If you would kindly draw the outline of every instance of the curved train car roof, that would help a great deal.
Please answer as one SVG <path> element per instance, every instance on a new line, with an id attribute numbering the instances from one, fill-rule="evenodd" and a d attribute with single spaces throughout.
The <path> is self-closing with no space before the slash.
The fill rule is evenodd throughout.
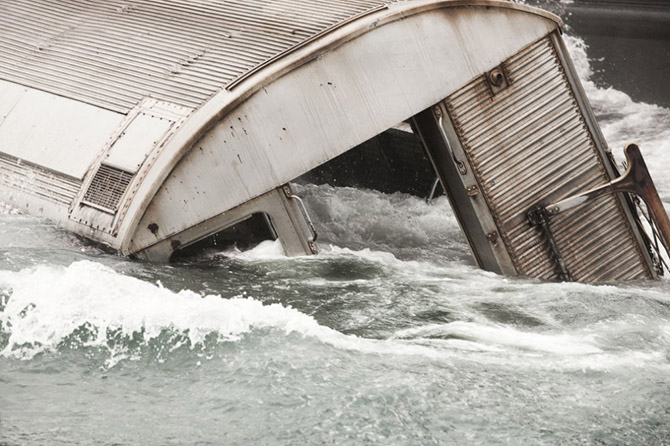
<path id="1" fill-rule="evenodd" d="M 557 21 L 554 16 L 519 5 L 493 1 L 383 1 L 373 0 L 289 1 L 248 0 L 172 1 L 148 0 L 122 1 L 79 1 L 53 2 L 46 0 L 19 0 L 2 3 L 0 22 L 2 29 L 0 75 L 4 80 L 72 99 L 125 115 L 147 97 L 194 109 L 201 107 L 223 89 L 230 90 L 254 73 L 350 24 L 354 24 L 338 35 L 338 39 L 347 40 L 370 30 L 365 28 L 433 9 L 466 5 L 512 9 L 527 12 Z M 325 50 L 314 45 L 307 53 Z"/>

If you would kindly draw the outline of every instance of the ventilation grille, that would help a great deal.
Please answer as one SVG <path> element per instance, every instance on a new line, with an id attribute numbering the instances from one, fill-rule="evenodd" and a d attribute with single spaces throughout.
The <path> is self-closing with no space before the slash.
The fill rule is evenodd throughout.
<path id="1" fill-rule="evenodd" d="M 132 173 L 103 164 L 96 173 L 84 197 L 84 203 L 100 208 L 103 210 L 115 213 L 118 207 L 120 201 L 133 177 Z"/>
<path id="2" fill-rule="evenodd" d="M 526 222 L 526 212 L 537 203 L 548 204 L 609 181 L 609 177 L 576 102 L 550 38 L 546 38 L 509 59 L 504 65 L 511 85 L 494 96 L 482 75 L 447 99 L 447 106 L 461 142 L 505 243 L 519 273 L 545 279 L 556 279 L 555 265 L 550 257 L 543 234 Z M 551 226 L 568 269 L 577 281 L 591 282 L 646 278 L 650 273 L 620 203 L 614 196 L 606 196 L 551 219 Z"/>

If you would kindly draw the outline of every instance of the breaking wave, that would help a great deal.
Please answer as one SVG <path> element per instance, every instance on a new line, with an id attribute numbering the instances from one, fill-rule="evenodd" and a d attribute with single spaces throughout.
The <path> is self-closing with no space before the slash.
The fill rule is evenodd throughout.
<path id="1" fill-rule="evenodd" d="M 1 356 L 29 359 L 42 352 L 55 350 L 74 341 L 85 347 L 116 347 L 120 339 L 128 343 L 132 340 L 148 343 L 170 332 L 175 340 L 173 349 L 185 343 L 190 346 L 204 345 L 214 335 L 217 342 L 236 341 L 254 329 L 270 328 L 288 333 L 294 332 L 326 338 L 333 335 L 332 330 L 319 325 L 314 319 L 295 310 L 278 304 L 265 305 L 260 301 L 242 295 L 236 298 L 226 299 L 213 295 L 202 295 L 186 290 L 175 293 L 165 288 L 159 282 L 154 284 L 117 273 L 110 268 L 90 261 L 78 261 L 67 267 L 41 266 L 17 272 L 0 272 L 1 299 L 0 304 L 0 326 L 5 338 Z"/>
<path id="2" fill-rule="evenodd" d="M 473 284 L 471 275 L 439 277 L 437 269 L 420 277 L 421 263 L 400 261 L 387 253 L 336 249 L 308 261 L 318 262 L 340 256 L 359 258 L 362 262 L 374 262 L 396 271 L 398 281 L 424 281 L 426 287 L 445 286 L 439 293 L 427 295 L 438 305 L 448 304 L 455 315 L 442 323 L 422 313 L 410 326 L 393 328 L 396 320 L 406 325 L 410 319 L 403 312 L 414 310 L 401 304 L 388 309 L 379 308 L 380 317 L 389 321 L 387 336 L 370 338 L 343 333 L 321 324 L 312 316 L 280 303 L 267 303 L 243 294 L 230 298 L 200 294 L 186 290 L 174 292 L 163 286 L 118 273 L 111 268 L 92 261 L 78 261 L 66 267 L 39 266 L 16 272 L 0 271 L 0 356 L 27 361 L 44 354 L 82 350 L 100 353 L 106 369 L 126 360 L 148 359 L 163 362 L 183 351 L 206 357 L 222 345 L 239 345 L 250 337 L 271 338 L 285 346 L 303 340 L 355 353 L 387 356 L 414 355 L 441 361 L 456 357 L 481 363 L 503 363 L 520 367 L 601 368 L 648 365 L 666 366 L 668 361 L 663 347 L 670 339 L 670 325 L 662 316 L 667 313 L 668 300 L 663 290 L 628 290 L 615 287 L 595 287 L 577 284 L 540 284 L 532 282 L 509 282 L 506 287 L 496 276 L 483 273 L 479 284 Z M 636 314 L 603 322 L 589 319 L 586 310 L 586 322 L 572 327 L 570 322 L 557 320 L 583 301 L 572 302 L 566 307 L 552 308 L 581 294 L 592 300 L 626 301 L 631 294 L 641 293 L 661 310 L 652 315 L 638 309 Z M 257 263 L 266 251 L 277 252 L 273 247 L 264 246 L 237 261 Z M 529 306 L 529 297 L 534 292 L 548 295 Z M 332 285 L 326 281 L 321 284 L 305 284 L 314 290 Z M 404 264 L 406 279 L 399 278 Z"/>

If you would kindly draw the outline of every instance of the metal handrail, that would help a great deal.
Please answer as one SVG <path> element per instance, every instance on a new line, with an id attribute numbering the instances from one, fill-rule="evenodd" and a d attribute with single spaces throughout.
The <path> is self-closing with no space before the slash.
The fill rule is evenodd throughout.
<path id="1" fill-rule="evenodd" d="M 430 192 L 427 198 L 426 197 L 426 202 L 430 204 L 433 200 L 435 196 L 436 191 L 440 181 L 439 177 L 438 175 L 435 179 Z"/>
<path id="2" fill-rule="evenodd" d="M 308 213 L 305 205 L 302 199 L 298 195 L 294 194 L 290 186 L 286 185 L 283 187 L 286 197 L 290 199 L 296 200 L 299 205 L 300 210 L 307 223 L 312 234 L 312 238 L 308 240 L 308 244 L 312 253 L 317 254 L 318 250 L 316 246 L 316 242 L 318 237 L 318 234 L 310 217 Z"/>

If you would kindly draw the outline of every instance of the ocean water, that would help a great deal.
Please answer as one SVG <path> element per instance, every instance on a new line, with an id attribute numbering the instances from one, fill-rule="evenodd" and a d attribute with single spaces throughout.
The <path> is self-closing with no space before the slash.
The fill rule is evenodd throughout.
<path id="1" fill-rule="evenodd" d="M 314 257 L 286 258 L 277 242 L 265 242 L 248 252 L 212 250 L 178 265 L 150 265 L 107 254 L 45 221 L 17 214 L 5 207 L 0 214 L 0 445 L 474 445 L 670 445 L 670 285 L 668 280 L 596 286 L 506 278 L 476 269 L 447 202 L 442 197 L 430 205 L 413 196 L 326 186 L 296 185 L 316 223 L 323 252 Z M 626 141 L 639 143 L 665 203 L 670 204 L 670 109 L 634 102 L 623 92 L 594 85 L 586 48 L 580 38 L 567 36 L 568 45 L 609 144 L 619 156 Z"/>

